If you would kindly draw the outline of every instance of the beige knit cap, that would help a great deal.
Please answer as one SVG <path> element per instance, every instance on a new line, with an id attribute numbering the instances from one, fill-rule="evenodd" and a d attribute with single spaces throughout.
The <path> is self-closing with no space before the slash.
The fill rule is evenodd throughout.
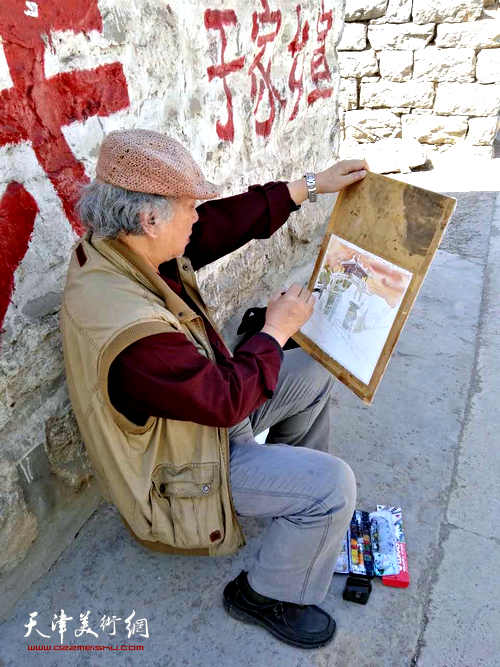
<path id="1" fill-rule="evenodd" d="M 111 132 L 105 137 L 101 145 L 96 170 L 97 178 L 104 182 L 130 190 L 174 197 L 187 196 L 197 199 L 208 199 L 216 197 L 219 193 L 219 187 L 205 179 L 201 170 L 187 150 L 176 140 L 159 132 L 138 129 Z"/>

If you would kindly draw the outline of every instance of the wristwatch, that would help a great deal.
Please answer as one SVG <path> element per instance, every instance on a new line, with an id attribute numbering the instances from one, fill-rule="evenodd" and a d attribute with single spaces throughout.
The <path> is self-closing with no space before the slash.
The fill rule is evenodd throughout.
<path id="1" fill-rule="evenodd" d="M 316 177 L 314 173 L 310 172 L 306 172 L 304 175 L 308 192 L 308 197 L 310 202 L 316 202 L 317 196 L 316 181 Z"/>

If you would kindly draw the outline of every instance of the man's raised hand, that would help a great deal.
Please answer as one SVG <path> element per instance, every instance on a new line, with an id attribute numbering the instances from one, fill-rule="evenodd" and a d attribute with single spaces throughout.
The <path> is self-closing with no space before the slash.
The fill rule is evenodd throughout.
<path id="1" fill-rule="evenodd" d="M 338 162 L 322 172 L 318 172 L 316 176 L 316 182 L 318 193 L 330 193 L 337 192 L 349 185 L 365 177 L 369 166 L 365 160 L 343 160 Z"/>

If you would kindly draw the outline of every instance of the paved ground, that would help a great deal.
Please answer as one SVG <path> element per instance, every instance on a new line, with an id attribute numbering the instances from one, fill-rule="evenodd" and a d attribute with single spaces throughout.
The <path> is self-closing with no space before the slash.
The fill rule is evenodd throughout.
<path id="1" fill-rule="evenodd" d="M 337 634 L 330 646 L 314 651 L 295 649 L 276 641 L 264 630 L 237 622 L 226 615 L 221 603 L 222 586 L 248 564 L 257 549 L 265 521 L 241 520 L 249 542 L 236 556 L 214 559 L 167 556 L 146 552 L 130 538 L 114 508 L 103 503 L 51 569 L 17 605 L 10 620 L 0 626 L 0 667 L 68 664 L 68 653 L 28 653 L 27 644 L 59 644 L 59 635 L 49 627 L 55 612 L 72 616 L 64 644 L 145 645 L 142 653 L 71 652 L 74 665 L 220 666 L 387 667 L 492 667 L 500 664 L 500 595 L 497 562 L 499 539 L 491 536 L 500 514 L 500 459 L 498 452 L 500 421 L 497 396 L 500 383 L 499 327 L 500 259 L 500 159 L 479 167 L 468 165 L 439 172 L 412 174 L 407 179 L 425 187 L 452 194 L 459 200 L 456 212 L 433 263 L 372 406 L 365 406 L 339 383 L 335 406 L 337 417 L 336 453 L 351 463 L 358 480 L 359 507 L 370 509 L 378 502 L 401 505 L 404 509 L 412 583 L 406 591 L 386 588 L 377 580 L 367 607 L 342 601 L 343 576 L 335 575 L 323 606 L 337 619 Z M 103 615 L 126 618 L 135 610 L 134 620 L 147 618 L 149 639 L 139 625 L 129 639 L 123 620 L 118 622 L 114 638 L 97 626 Z M 75 638 L 73 632 L 80 613 L 89 610 L 90 627 L 100 635 Z M 24 639 L 29 613 L 37 611 L 38 627 L 52 639 L 42 638 L 34 631 Z"/>

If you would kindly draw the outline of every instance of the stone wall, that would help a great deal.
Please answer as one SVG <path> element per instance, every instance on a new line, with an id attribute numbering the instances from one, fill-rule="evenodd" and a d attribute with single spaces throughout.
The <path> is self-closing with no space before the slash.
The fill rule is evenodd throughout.
<path id="1" fill-rule="evenodd" d="M 338 61 L 341 78 L 340 113 L 343 158 L 364 155 L 373 170 L 383 172 L 407 171 L 421 165 L 434 166 L 445 153 L 449 156 L 492 158 L 500 103 L 500 10 L 495 0 L 466 0 L 346 0 L 344 29 L 338 48 Z"/>
<path id="2" fill-rule="evenodd" d="M 168 132 L 191 150 L 209 180 L 221 184 L 223 196 L 245 191 L 250 184 L 298 178 L 307 170 L 320 170 L 332 164 L 336 142 L 336 94 L 339 87 L 335 49 L 342 26 L 342 0 L 305 0 L 298 6 L 267 0 L 236 0 L 228 6 L 220 0 L 172 0 L 168 3 L 151 0 L 48 0 L 28 2 L 2 0 L 0 12 L 0 331 L 0 617 L 26 588 L 51 565 L 100 501 L 68 399 L 58 325 L 58 313 L 70 248 L 83 232 L 74 208 L 80 185 L 93 176 L 98 148 L 105 133 L 116 128 L 143 127 Z M 331 201 L 324 197 L 314 206 L 307 203 L 270 240 L 256 241 L 200 272 L 199 282 L 220 326 L 282 285 L 292 267 L 306 266 L 315 256 Z"/>

